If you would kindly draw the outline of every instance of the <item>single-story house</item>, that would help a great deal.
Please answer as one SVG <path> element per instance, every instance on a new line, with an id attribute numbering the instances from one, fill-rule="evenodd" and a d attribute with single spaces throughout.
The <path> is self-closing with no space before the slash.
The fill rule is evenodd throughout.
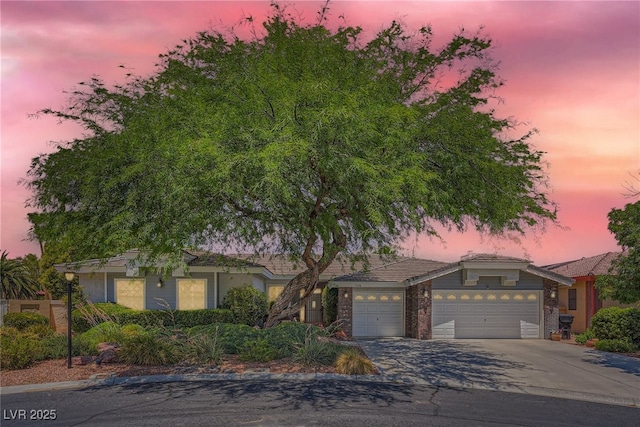
<path id="1" fill-rule="evenodd" d="M 481 254 L 463 257 L 459 262 L 448 263 L 408 257 L 370 256 L 368 265 L 338 259 L 321 275 L 319 285 L 301 311 L 299 320 L 311 323 L 322 323 L 321 288 L 327 286 L 338 288 L 338 317 L 348 335 L 358 337 L 400 336 L 421 339 L 452 338 L 547 338 L 551 331 L 558 329 L 559 295 L 575 282 L 572 278 L 533 265 L 527 260 L 496 255 Z M 230 288 L 248 285 L 267 293 L 269 300 L 275 299 L 289 280 L 305 267 L 280 256 L 225 255 L 185 253 L 184 261 L 188 269 L 173 270 L 167 275 L 160 275 L 152 268 L 141 267 L 138 251 L 132 251 L 103 262 L 95 260 L 73 265 L 85 294 L 91 302 L 115 302 L 136 309 L 160 309 L 168 307 L 181 310 L 219 307 Z M 56 267 L 62 272 L 68 266 L 61 264 Z"/>
<path id="2" fill-rule="evenodd" d="M 608 252 L 598 255 L 554 264 L 542 267 L 548 270 L 575 279 L 575 284 L 570 288 L 561 288 L 558 292 L 560 313 L 569 314 L 574 316 L 572 327 L 572 332 L 583 333 L 590 325 L 591 318 L 599 309 L 612 306 L 627 307 L 632 305 L 625 305 L 613 300 L 604 300 L 600 298 L 598 291 L 595 287 L 596 276 L 608 274 L 612 261 L 621 253 L 617 252 Z"/>

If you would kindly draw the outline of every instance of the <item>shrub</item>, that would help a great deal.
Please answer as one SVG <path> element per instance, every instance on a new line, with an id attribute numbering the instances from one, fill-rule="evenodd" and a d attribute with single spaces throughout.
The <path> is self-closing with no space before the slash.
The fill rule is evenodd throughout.
<path id="1" fill-rule="evenodd" d="M 136 324 L 129 324 L 121 327 L 121 333 L 123 334 L 124 338 L 130 337 L 141 334 L 146 333 L 146 329 L 141 326 Z"/>
<path id="2" fill-rule="evenodd" d="M 88 302 L 85 304 L 79 304 L 72 312 L 72 330 L 78 333 L 82 333 L 99 324 L 104 322 L 111 321 L 119 323 L 119 315 L 134 311 L 119 304 L 109 303 L 94 303 Z"/>
<path id="3" fill-rule="evenodd" d="M 0 346 L 2 350 L 0 353 L 0 370 L 22 369 L 27 367 L 37 360 L 38 356 L 42 351 L 42 342 L 39 340 L 19 332 L 15 334 L 4 333 L 0 335 Z"/>
<path id="4" fill-rule="evenodd" d="M 68 349 L 67 345 L 67 338 L 66 334 L 54 334 L 43 339 L 42 344 L 42 352 L 38 356 L 38 360 L 43 360 L 58 359 L 63 358 L 67 356 Z"/>
<path id="5" fill-rule="evenodd" d="M 98 355 L 99 353 L 97 346 L 98 343 L 86 337 L 82 333 L 82 335 L 77 336 L 72 339 L 72 356 L 83 356 Z"/>
<path id="6" fill-rule="evenodd" d="M 309 334 L 316 336 L 324 335 L 324 331 L 320 328 L 316 326 L 298 322 L 283 322 L 275 327 L 267 329 L 261 331 L 262 335 L 278 350 L 278 358 L 291 356 L 299 346 L 304 344 L 306 336 Z"/>
<path id="7" fill-rule="evenodd" d="M 343 346 L 326 341 L 320 341 L 317 336 L 310 334 L 305 338 L 304 343 L 296 346 L 296 349 L 293 354 L 293 361 L 307 366 L 328 365 L 332 365 L 342 350 Z"/>
<path id="8" fill-rule="evenodd" d="M 338 288 L 330 288 L 326 285 L 323 289 L 322 294 L 323 320 L 325 325 L 329 325 L 334 323 L 337 319 L 338 309 Z"/>
<path id="9" fill-rule="evenodd" d="M 268 313 L 267 308 L 268 306 L 266 294 L 248 285 L 242 287 L 230 289 L 226 295 L 222 304 L 223 308 L 231 310 L 232 315 L 235 323 L 243 324 L 252 326 L 261 324 L 264 318 Z"/>
<path id="10" fill-rule="evenodd" d="M 199 310 L 190 310 L 174 311 L 174 316 L 176 324 L 180 326 L 189 328 L 201 325 L 207 325 L 215 323 L 234 323 L 234 316 L 230 309 L 201 309 Z"/>
<path id="11" fill-rule="evenodd" d="M 218 331 L 217 327 L 213 333 L 199 333 L 188 337 L 185 344 L 184 356 L 188 360 L 195 363 L 220 364 L 222 360 L 222 349 L 219 340 Z"/>
<path id="12" fill-rule="evenodd" d="M 609 307 L 600 310 L 591 318 L 591 329 L 597 338 L 601 340 L 626 340 L 640 346 L 640 309 L 636 308 L 629 308 Z"/>
<path id="13" fill-rule="evenodd" d="M 179 359 L 179 352 L 174 343 L 164 339 L 159 338 L 151 334 L 140 334 L 125 340 L 120 349 L 118 355 L 118 359 L 126 363 L 144 365 L 163 365 L 176 363 Z"/>
<path id="14" fill-rule="evenodd" d="M 81 335 L 85 339 L 97 348 L 98 344 L 103 342 L 114 343 L 122 343 L 125 338 L 125 334 L 123 334 L 121 326 L 111 321 L 100 323 Z"/>
<path id="15" fill-rule="evenodd" d="M 239 352 L 240 359 L 244 361 L 265 362 L 273 360 L 278 358 L 278 351 L 266 338 L 259 338 L 255 341 L 246 341 L 242 346 Z"/>
<path id="16" fill-rule="evenodd" d="M 258 339 L 261 330 L 255 329 L 249 326 L 242 324 L 219 324 L 219 336 L 224 353 L 237 354 L 242 350 L 245 343 L 250 341 L 254 341 Z"/>
<path id="17" fill-rule="evenodd" d="M 50 321 L 49 318 L 38 313 L 28 312 L 22 312 L 18 313 L 8 313 L 4 315 L 3 321 L 6 326 L 14 327 L 21 331 L 31 326 L 36 325 L 50 325 Z"/>
<path id="18" fill-rule="evenodd" d="M 634 344 L 626 340 L 618 339 L 601 339 L 595 343 L 595 348 L 602 351 L 622 353 L 628 353 L 635 352 L 637 348 Z"/>
<path id="19" fill-rule="evenodd" d="M 584 333 L 576 335 L 575 339 L 576 343 L 584 345 L 588 340 L 593 339 L 595 338 L 595 334 L 590 330 L 592 329 L 586 329 Z"/>
<path id="20" fill-rule="evenodd" d="M 339 355 L 334 365 L 337 373 L 351 375 L 365 375 L 374 373 L 376 369 L 373 363 L 367 358 L 363 356 L 355 349 L 349 348 Z"/>
<path id="21" fill-rule="evenodd" d="M 23 332 L 28 335 L 30 335 L 38 339 L 40 339 L 52 336 L 56 334 L 55 330 L 48 324 L 45 325 L 41 324 L 32 325 L 27 327 Z"/>

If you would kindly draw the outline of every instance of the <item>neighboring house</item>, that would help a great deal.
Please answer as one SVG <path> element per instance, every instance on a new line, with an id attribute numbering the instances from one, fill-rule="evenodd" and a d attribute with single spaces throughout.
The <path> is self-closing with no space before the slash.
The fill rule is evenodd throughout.
<path id="1" fill-rule="evenodd" d="M 572 332 L 582 333 L 589 327 L 592 316 L 601 308 L 612 306 L 626 307 L 631 305 L 624 305 L 612 300 L 604 300 L 600 299 L 598 291 L 595 287 L 596 276 L 608 274 L 612 261 L 621 253 L 617 252 L 608 252 L 596 256 L 544 266 L 548 270 L 575 279 L 575 284 L 570 288 L 559 289 L 559 306 L 560 312 L 573 315 Z"/>
<path id="2" fill-rule="evenodd" d="M 366 270 L 363 264 L 337 260 L 320 276 L 320 288 L 326 285 L 339 288 L 338 318 L 347 334 L 358 337 L 406 336 L 421 339 L 444 338 L 547 338 L 550 331 L 558 328 L 558 290 L 573 284 L 573 279 L 535 266 L 526 260 L 495 255 L 472 255 L 454 263 L 448 263 L 405 257 L 371 256 Z M 131 252 L 103 263 L 92 261 L 82 263 L 76 270 L 85 293 L 92 302 L 116 302 L 132 308 L 162 309 L 165 305 L 179 309 L 218 308 L 229 289 L 248 284 L 268 294 L 270 300 L 275 299 L 289 280 L 304 269 L 301 264 L 295 265 L 282 256 L 252 257 L 245 255 L 213 255 L 184 253 L 188 271 L 175 271 L 163 278 L 136 265 L 137 252 Z M 320 289 L 316 289 L 300 314 L 300 320 L 313 323 L 322 321 Z M 64 270 L 65 265 L 57 265 L 58 270 Z"/>

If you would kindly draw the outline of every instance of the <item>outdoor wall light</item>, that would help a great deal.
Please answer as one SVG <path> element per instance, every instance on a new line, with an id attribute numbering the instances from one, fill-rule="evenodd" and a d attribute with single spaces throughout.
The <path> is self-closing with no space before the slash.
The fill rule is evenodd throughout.
<path id="1" fill-rule="evenodd" d="M 67 282 L 67 366 L 70 370 L 72 363 L 71 364 L 72 347 L 72 283 L 75 277 L 75 273 L 71 270 L 67 270 L 64 274 L 65 278 Z"/>
<path id="2" fill-rule="evenodd" d="M 348 299 L 349 297 L 348 291 L 345 290 L 343 294 L 343 298 Z"/>
<path id="3" fill-rule="evenodd" d="M 552 290 L 550 294 L 550 297 L 553 299 L 555 299 L 557 294 L 556 295 L 556 291 L 554 290 Z"/>
<path id="4" fill-rule="evenodd" d="M 156 286 L 159 288 L 162 288 L 163 284 L 163 282 L 162 278 L 159 278 L 159 279 Z"/>
<path id="5" fill-rule="evenodd" d="M 423 297 L 425 298 L 429 298 L 429 291 L 427 287 L 424 287 L 423 290 Z"/>

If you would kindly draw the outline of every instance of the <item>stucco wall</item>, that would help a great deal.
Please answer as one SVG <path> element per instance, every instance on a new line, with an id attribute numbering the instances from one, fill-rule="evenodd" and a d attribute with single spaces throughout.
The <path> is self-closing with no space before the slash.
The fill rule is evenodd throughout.
<path id="1" fill-rule="evenodd" d="M 506 287 L 502 285 L 500 276 L 481 276 L 475 286 L 468 287 L 468 289 L 495 290 L 504 289 L 508 288 L 522 290 L 539 290 L 543 289 L 543 278 L 530 274 L 523 271 L 519 271 L 519 278 L 515 287 Z M 442 290 L 453 290 L 462 289 L 463 277 L 463 271 L 461 270 L 432 280 L 432 285 L 433 289 Z"/>
<path id="2" fill-rule="evenodd" d="M 106 302 L 105 295 L 105 278 L 104 273 L 94 273 L 90 274 L 79 274 L 78 277 L 79 282 L 86 297 L 91 301 L 95 303 L 98 302 Z"/>

